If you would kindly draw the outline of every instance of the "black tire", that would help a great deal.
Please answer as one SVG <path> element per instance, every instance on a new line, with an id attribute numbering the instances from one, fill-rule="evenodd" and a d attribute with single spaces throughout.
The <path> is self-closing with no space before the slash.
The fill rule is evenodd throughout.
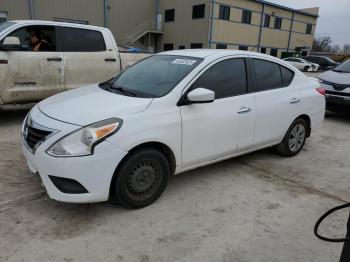
<path id="1" fill-rule="evenodd" d="M 142 208 L 151 204 L 159 198 L 167 186 L 168 178 L 170 174 L 170 167 L 167 158 L 158 150 L 150 148 L 146 148 L 144 149 L 138 150 L 130 154 L 117 170 L 111 184 L 111 192 L 110 201 L 114 204 L 119 204 L 127 208 L 133 209 Z"/>
<path id="2" fill-rule="evenodd" d="M 285 157 L 291 157 L 297 155 L 302 149 L 304 145 L 306 140 L 309 127 L 305 120 L 301 118 L 297 118 L 292 124 L 288 130 L 281 143 L 275 147 L 277 153 Z M 292 139 L 293 141 L 293 137 L 295 137 L 295 147 L 291 146 L 293 145 Z M 303 133 L 304 133 L 303 137 L 300 135 L 302 131 L 303 128 Z M 295 132 L 299 132 L 297 136 L 295 136 Z M 295 130 L 298 126 L 300 129 Z"/>
<path id="3" fill-rule="evenodd" d="M 310 66 L 305 66 L 304 68 L 304 72 L 308 72 L 308 71 L 310 68 Z"/>

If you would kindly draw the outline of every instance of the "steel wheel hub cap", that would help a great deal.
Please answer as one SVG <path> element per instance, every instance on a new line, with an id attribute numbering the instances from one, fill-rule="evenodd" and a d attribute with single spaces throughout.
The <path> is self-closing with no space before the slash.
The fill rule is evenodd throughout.
<path id="1" fill-rule="evenodd" d="M 289 147 L 291 151 L 295 152 L 299 150 L 302 146 L 304 142 L 306 133 L 305 131 L 305 127 L 301 124 L 297 124 L 292 130 L 289 137 Z"/>

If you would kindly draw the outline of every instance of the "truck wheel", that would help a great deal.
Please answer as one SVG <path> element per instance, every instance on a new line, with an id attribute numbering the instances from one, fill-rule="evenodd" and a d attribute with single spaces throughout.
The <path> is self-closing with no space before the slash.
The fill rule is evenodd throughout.
<path id="1" fill-rule="evenodd" d="M 281 155 L 287 157 L 291 157 L 297 155 L 302 149 L 305 143 L 307 135 L 308 126 L 305 120 L 298 118 L 293 123 L 288 130 L 281 143 L 275 147 L 276 151 Z"/>
<path id="2" fill-rule="evenodd" d="M 165 190 L 170 172 L 170 167 L 167 158 L 160 152 L 151 148 L 143 149 L 133 152 L 122 164 L 121 168 L 119 168 L 112 181 L 111 186 L 111 194 L 110 201 L 115 204 L 120 204 L 125 207 L 132 209 L 141 208 L 149 205 L 156 201 Z"/>

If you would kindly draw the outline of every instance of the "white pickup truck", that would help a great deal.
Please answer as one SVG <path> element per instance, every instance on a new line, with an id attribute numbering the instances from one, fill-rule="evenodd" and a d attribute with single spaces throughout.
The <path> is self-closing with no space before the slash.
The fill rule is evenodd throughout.
<path id="1" fill-rule="evenodd" d="M 85 25 L 58 22 L 27 20 L 0 23 L 0 109 L 10 108 L 14 105 L 34 103 L 57 93 L 74 88 L 108 80 L 128 66 L 148 56 L 148 54 L 142 54 L 120 53 L 115 40 L 110 30 L 100 27 Z"/>

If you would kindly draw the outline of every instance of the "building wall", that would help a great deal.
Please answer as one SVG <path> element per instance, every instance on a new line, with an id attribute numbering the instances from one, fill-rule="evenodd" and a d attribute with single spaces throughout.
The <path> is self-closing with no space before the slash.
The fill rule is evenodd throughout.
<path id="1" fill-rule="evenodd" d="M 209 0 L 161 0 L 160 8 L 160 12 L 163 16 L 163 22 L 164 18 L 165 10 L 170 9 L 175 9 L 175 21 L 163 23 L 163 31 L 164 33 L 160 42 L 160 46 L 163 47 L 164 44 L 173 44 L 175 49 L 178 49 L 180 45 L 184 45 L 186 48 L 190 48 L 191 43 L 202 43 L 204 49 L 208 47 L 208 35 L 210 16 L 210 5 Z M 205 4 L 205 17 L 200 19 L 192 19 L 192 11 L 193 5 L 198 5 L 200 4 Z"/>
<path id="2" fill-rule="evenodd" d="M 246 0 L 217 0 L 214 5 L 213 26 L 210 47 L 215 48 L 217 44 L 226 44 L 228 48 L 236 49 L 240 46 L 247 46 L 249 51 L 260 51 L 259 46 L 265 48 L 268 54 L 272 49 L 278 49 L 279 58 L 283 52 L 290 51 L 294 51 L 296 47 L 307 47 L 311 48 L 314 36 L 317 19 L 318 18 L 295 12 L 293 18 L 293 11 L 288 9 L 267 5 L 263 9 L 263 4 L 256 1 Z M 219 20 L 219 13 L 220 5 L 222 5 L 230 7 L 230 21 Z M 252 11 L 251 24 L 245 24 L 241 23 L 243 9 Z M 282 17 L 282 23 L 281 29 L 274 29 L 275 17 Z M 265 14 L 270 15 L 270 28 L 263 27 Z M 312 24 L 312 34 L 306 34 L 306 28 L 307 24 Z M 302 10 L 314 14 L 318 14 L 318 8 Z"/>
<path id="3" fill-rule="evenodd" d="M 26 19 L 30 19 L 30 14 L 28 4 L 28 0 L 0 0 L 0 11 L 4 11 L 8 13 L 8 19 L 11 20 Z"/>

